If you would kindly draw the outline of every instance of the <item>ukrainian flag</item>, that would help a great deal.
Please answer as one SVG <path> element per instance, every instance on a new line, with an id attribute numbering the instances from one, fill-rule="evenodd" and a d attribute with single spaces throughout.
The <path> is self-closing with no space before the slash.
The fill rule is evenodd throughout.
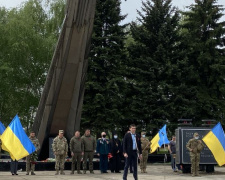
<path id="1" fill-rule="evenodd" d="M 11 157 L 13 160 L 17 160 L 22 159 L 22 158 L 27 156 L 35 151 L 35 147 L 34 146 L 24 131 L 19 119 L 18 115 L 17 114 L 9 125 L 5 130 L 1 137 L 2 145 L 2 149 L 9 152 Z"/>
<path id="2" fill-rule="evenodd" d="M 160 130 L 156 136 L 151 140 L 150 151 L 150 153 L 152 153 L 156 151 L 158 147 L 160 147 L 164 144 L 168 144 L 169 142 L 168 137 L 167 139 L 166 126 L 165 124 L 161 130 L 160 128 Z"/>
<path id="3" fill-rule="evenodd" d="M 5 130 L 5 126 L 3 125 L 1 121 L 0 122 L 0 135 L 2 135 Z"/>
<path id="4" fill-rule="evenodd" d="M 225 164 L 225 135 L 222 127 L 220 123 L 219 123 L 205 136 L 204 136 L 203 140 L 208 147 L 211 151 L 214 156 L 214 157 L 217 162 L 219 166 L 221 166 Z"/>

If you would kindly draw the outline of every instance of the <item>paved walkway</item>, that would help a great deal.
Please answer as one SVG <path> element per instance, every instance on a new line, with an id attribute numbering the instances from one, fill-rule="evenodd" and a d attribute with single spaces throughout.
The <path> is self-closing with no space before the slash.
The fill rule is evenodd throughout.
<path id="1" fill-rule="evenodd" d="M 58 179 L 65 180 L 75 180 L 73 179 L 82 180 L 122 180 L 122 173 L 120 174 L 109 173 L 107 174 L 100 174 L 100 172 L 96 170 L 95 174 L 91 174 L 88 172 L 84 175 L 85 174 L 77 175 L 79 174 L 70 175 L 70 171 L 65 171 L 66 175 L 59 175 L 55 176 L 53 171 L 35 171 L 36 175 L 34 176 L 28 175 L 30 176 L 24 175 L 27 173 L 25 172 L 18 172 L 19 176 L 13 176 L 8 172 L 0 172 L 0 180 L 7 180 L 11 179 L 16 180 L 60 180 Z M 180 172 L 172 172 L 170 166 L 166 165 L 149 165 L 147 169 L 148 173 L 146 174 L 141 174 L 139 171 L 139 180 L 193 180 L 193 176 L 192 178 L 190 174 L 184 174 Z M 215 167 L 215 173 L 211 174 L 206 173 L 204 172 L 200 172 L 201 177 L 194 177 L 194 179 L 203 180 L 224 180 L 225 178 L 225 167 Z M 128 174 L 128 180 L 133 180 L 132 174 Z"/>

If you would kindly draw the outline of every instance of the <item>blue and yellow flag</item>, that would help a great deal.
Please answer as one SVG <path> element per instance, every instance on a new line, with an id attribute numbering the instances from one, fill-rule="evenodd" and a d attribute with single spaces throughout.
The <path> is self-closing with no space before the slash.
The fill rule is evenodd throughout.
<path id="1" fill-rule="evenodd" d="M 167 139 L 166 126 L 165 124 L 162 129 L 159 130 L 158 134 L 156 134 L 156 135 L 151 141 L 150 149 L 150 153 L 152 153 L 156 151 L 158 147 L 160 147 L 164 144 L 168 144 L 169 142 L 168 137 Z"/>
<path id="2" fill-rule="evenodd" d="M 12 159 L 14 160 L 18 160 L 22 158 L 27 156 L 35 151 L 35 147 L 34 146 L 24 131 L 18 116 L 17 114 L 9 125 L 5 130 L 1 137 L 2 143 L 2 149 L 9 152 Z"/>
<path id="3" fill-rule="evenodd" d="M 205 136 L 204 136 L 203 140 L 208 147 L 211 151 L 214 156 L 214 157 L 217 162 L 219 166 L 221 166 L 225 164 L 225 135 L 222 127 L 220 123 L 219 123 Z"/>
<path id="4" fill-rule="evenodd" d="M 2 135 L 5 130 L 5 126 L 3 125 L 1 121 L 0 122 L 0 135 Z"/>

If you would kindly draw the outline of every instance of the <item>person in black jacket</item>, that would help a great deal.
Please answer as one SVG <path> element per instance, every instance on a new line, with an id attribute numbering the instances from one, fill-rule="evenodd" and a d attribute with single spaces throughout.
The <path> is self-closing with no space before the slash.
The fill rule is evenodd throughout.
<path id="1" fill-rule="evenodd" d="M 118 136 L 116 132 L 114 132 L 112 138 L 111 143 L 110 141 L 111 147 L 111 151 L 112 157 L 110 161 L 111 165 L 111 172 L 114 173 L 114 172 L 116 173 L 120 173 L 121 163 L 121 152 L 122 148 L 121 146 L 121 142 L 118 138 Z"/>
<path id="2" fill-rule="evenodd" d="M 125 164 L 123 178 L 123 180 L 127 180 L 127 176 L 129 165 L 130 167 L 130 163 L 132 160 L 133 170 L 133 176 L 135 180 L 137 180 L 137 163 L 138 153 L 141 160 L 142 156 L 142 153 L 140 137 L 137 133 L 136 135 L 136 126 L 133 124 L 131 124 L 129 129 L 130 131 L 130 133 L 126 133 L 124 137 L 123 144 L 123 151 L 125 159 L 126 159 Z"/>

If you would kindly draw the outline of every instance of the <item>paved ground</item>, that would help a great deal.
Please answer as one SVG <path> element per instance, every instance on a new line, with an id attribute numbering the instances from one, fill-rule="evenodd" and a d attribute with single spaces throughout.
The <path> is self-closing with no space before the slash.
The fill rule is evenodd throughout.
<path id="1" fill-rule="evenodd" d="M 87 174 L 77 175 L 79 174 L 70 175 L 70 171 L 65 171 L 66 175 L 59 175 L 55 176 L 53 171 L 37 171 L 35 176 L 27 176 L 25 172 L 18 172 L 19 176 L 13 176 L 8 172 L 0 172 L 0 180 L 7 180 L 11 179 L 16 180 L 60 180 L 58 179 L 65 180 L 72 180 L 76 179 L 81 180 L 122 180 L 122 173 L 120 174 L 109 173 L 107 174 L 100 174 L 100 172 L 96 170 L 94 174 L 90 174 L 88 171 Z M 139 180 L 193 180 L 193 177 L 190 176 L 190 174 L 183 174 L 180 172 L 172 172 L 170 166 L 168 165 L 149 165 L 147 169 L 148 173 L 146 174 L 141 174 L 139 171 Z M 194 177 L 195 179 L 204 180 L 224 180 L 225 178 L 225 167 L 215 167 L 215 173 L 212 174 L 208 174 L 204 172 L 200 172 L 201 177 Z M 128 174 L 128 180 L 133 180 L 132 174 Z"/>

